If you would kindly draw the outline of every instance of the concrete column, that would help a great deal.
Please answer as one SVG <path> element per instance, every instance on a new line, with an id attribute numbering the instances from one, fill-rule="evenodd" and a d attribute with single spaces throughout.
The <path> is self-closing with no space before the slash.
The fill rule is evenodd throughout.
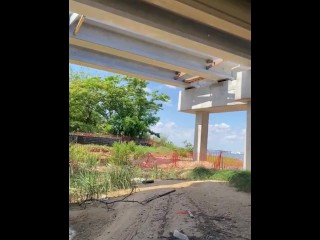
<path id="1" fill-rule="evenodd" d="M 245 149 L 244 156 L 243 169 L 246 170 L 250 170 L 251 172 L 251 102 L 250 100 L 247 104 L 247 117 L 246 134 Z"/>
<path id="2" fill-rule="evenodd" d="M 207 152 L 208 129 L 209 112 L 196 112 L 195 128 L 194 141 L 194 151 L 193 160 L 198 161 L 202 160 L 206 160 Z"/>

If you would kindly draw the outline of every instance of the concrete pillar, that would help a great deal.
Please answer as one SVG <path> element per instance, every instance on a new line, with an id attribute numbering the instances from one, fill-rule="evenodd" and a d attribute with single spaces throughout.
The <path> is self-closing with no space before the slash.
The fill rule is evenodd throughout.
<path id="1" fill-rule="evenodd" d="M 208 129 L 209 113 L 207 112 L 196 112 L 195 128 L 194 141 L 194 147 L 193 160 L 198 161 L 202 160 L 206 160 L 207 152 Z"/>
<path id="2" fill-rule="evenodd" d="M 244 156 L 243 169 L 246 170 L 250 170 L 251 172 L 251 102 L 250 100 L 247 104 L 247 116 L 246 133 L 245 149 Z"/>

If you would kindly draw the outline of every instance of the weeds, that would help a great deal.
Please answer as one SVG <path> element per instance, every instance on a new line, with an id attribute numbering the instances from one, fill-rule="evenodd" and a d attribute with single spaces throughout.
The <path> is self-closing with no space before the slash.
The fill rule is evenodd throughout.
<path id="1" fill-rule="evenodd" d="M 92 198 L 99 198 L 111 191 L 132 188 L 133 186 L 132 179 L 138 177 L 148 179 L 178 179 L 201 180 L 220 180 L 229 181 L 230 185 L 235 187 L 239 190 L 247 192 L 251 192 L 251 173 L 247 171 L 231 170 L 219 170 L 209 169 L 202 167 L 197 167 L 192 170 L 178 170 L 174 168 L 164 169 L 156 167 L 149 169 L 142 169 L 132 164 L 133 161 L 144 157 L 147 152 L 151 152 L 160 151 L 165 152 L 169 148 L 162 147 L 156 148 L 152 147 L 138 146 L 133 142 L 125 143 L 116 143 L 113 144 L 112 154 L 104 171 L 98 171 L 98 167 L 103 163 L 100 160 L 99 154 L 111 151 L 109 147 L 88 145 L 70 144 L 69 148 L 70 168 L 70 188 L 69 193 L 70 197 L 70 201 L 74 202 L 81 201 Z M 188 151 L 176 148 L 175 150 L 182 156 Z"/>
<path id="2" fill-rule="evenodd" d="M 128 143 L 123 143 L 115 142 L 113 145 L 112 158 L 111 156 L 110 162 L 114 164 L 120 166 L 129 165 L 133 162 L 131 161 L 143 157 L 146 153 L 146 148 L 141 146 L 138 146 L 132 141 Z"/>

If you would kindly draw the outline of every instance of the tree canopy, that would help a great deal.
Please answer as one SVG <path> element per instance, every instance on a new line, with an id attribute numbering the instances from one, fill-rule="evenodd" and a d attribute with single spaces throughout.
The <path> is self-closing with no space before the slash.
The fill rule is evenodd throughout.
<path id="1" fill-rule="evenodd" d="M 160 120 L 156 115 L 162 108 L 162 102 L 166 102 L 170 99 L 168 95 L 161 93 L 157 91 L 149 92 L 146 89 L 148 82 L 140 79 L 127 77 L 115 76 L 110 76 L 104 79 L 100 77 L 92 77 L 82 78 L 77 75 L 73 74 L 69 79 L 69 130 L 74 131 L 106 133 L 129 136 L 135 138 L 142 138 L 147 134 L 160 135 L 151 131 L 150 127 L 154 125 Z"/>

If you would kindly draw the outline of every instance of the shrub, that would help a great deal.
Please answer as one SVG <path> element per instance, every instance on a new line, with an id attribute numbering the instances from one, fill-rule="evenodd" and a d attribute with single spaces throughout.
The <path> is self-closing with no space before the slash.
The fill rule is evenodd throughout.
<path id="1" fill-rule="evenodd" d="M 251 192 L 251 172 L 249 171 L 237 171 L 230 179 L 230 184 L 238 189 L 238 190 L 246 192 Z"/>
<path id="2" fill-rule="evenodd" d="M 134 142 L 124 143 L 115 142 L 113 145 L 112 158 L 111 156 L 110 162 L 116 165 L 120 165 L 121 166 L 123 165 L 127 165 L 131 164 L 131 155 L 133 155 L 136 146 Z"/>

